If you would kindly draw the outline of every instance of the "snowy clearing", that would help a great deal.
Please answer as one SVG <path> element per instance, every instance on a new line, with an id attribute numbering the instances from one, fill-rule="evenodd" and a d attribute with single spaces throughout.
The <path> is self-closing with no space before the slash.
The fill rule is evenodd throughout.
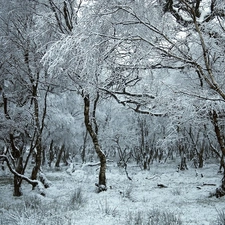
<path id="1" fill-rule="evenodd" d="M 76 224 L 93 225 L 138 224 L 152 224 L 144 220 L 155 216 L 161 212 L 171 213 L 185 225 L 209 225 L 218 224 L 217 220 L 218 212 L 225 211 L 224 198 L 208 197 L 220 184 L 222 175 L 217 173 L 218 169 L 218 165 L 214 164 L 206 164 L 203 169 L 188 168 L 190 170 L 177 172 L 174 164 L 156 164 L 152 165 L 150 171 L 141 171 L 137 166 L 128 165 L 128 171 L 132 181 L 128 180 L 123 168 L 119 168 L 113 163 L 109 163 L 107 171 L 108 190 L 105 192 L 97 193 L 94 185 L 98 177 L 97 167 L 82 167 L 77 165 L 74 172 L 70 174 L 64 168 L 60 171 L 47 169 L 46 176 L 52 183 L 51 187 L 46 190 L 46 197 L 38 195 L 35 191 L 31 191 L 31 186 L 23 182 L 23 197 L 12 197 L 13 189 L 11 175 L 8 173 L 0 175 L 0 221 L 2 225 L 14 224 L 18 224 L 22 225 L 27 224 Z M 164 185 L 167 187 L 159 187 Z"/>

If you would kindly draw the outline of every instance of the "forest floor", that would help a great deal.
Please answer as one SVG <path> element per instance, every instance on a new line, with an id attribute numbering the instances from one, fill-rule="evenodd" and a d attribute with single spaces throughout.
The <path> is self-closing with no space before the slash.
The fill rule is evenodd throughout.
<path id="1" fill-rule="evenodd" d="M 45 174 L 52 184 L 49 188 L 45 190 L 47 196 L 42 196 L 31 190 L 31 186 L 24 182 L 23 187 L 23 196 L 19 197 L 13 197 L 12 175 L 8 172 L 0 173 L 0 224 L 3 225 L 62 225 L 124 225 L 139 225 L 143 224 L 158 225 L 178 224 L 187 225 L 208 225 L 225 224 L 221 222 L 221 218 L 225 219 L 225 211 L 224 198 L 209 197 L 212 192 L 220 185 L 222 175 L 217 173 L 218 169 L 218 165 L 211 163 L 206 165 L 201 169 L 190 168 L 185 171 L 176 172 L 176 165 L 168 163 L 152 165 L 149 171 L 142 171 L 140 168 L 133 165 L 128 165 L 128 172 L 132 180 L 128 179 L 123 168 L 118 168 L 115 163 L 109 163 L 107 171 L 107 184 L 108 190 L 100 193 L 96 193 L 95 183 L 98 179 L 98 174 L 97 167 L 93 167 L 87 166 L 83 167 L 76 165 L 75 170 L 72 174 L 69 168 L 67 171 L 63 168 L 57 171 L 52 169 L 45 169 Z M 160 183 L 167 187 L 159 187 Z"/>

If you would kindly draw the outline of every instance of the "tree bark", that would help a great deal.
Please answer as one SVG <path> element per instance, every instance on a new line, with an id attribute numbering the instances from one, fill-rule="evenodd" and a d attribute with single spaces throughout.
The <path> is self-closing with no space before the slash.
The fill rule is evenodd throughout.
<path id="1" fill-rule="evenodd" d="M 86 129 L 84 136 L 83 144 L 81 153 L 82 163 L 85 163 L 86 161 L 86 145 L 88 132 Z"/>
<path id="2" fill-rule="evenodd" d="M 32 88 L 33 94 L 32 99 L 34 106 L 34 118 L 37 131 L 36 148 L 35 161 L 35 165 L 32 171 L 31 179 L 36 180 L 37 178 L 38 171 L 40 170 L 42 159 L 42 129 L 39 120 L 39 111 L 38 94 L 38 84 L 39 74 L 37 74 L 37 81 L 36 85 L 33 85 Z"/>
<path id="3" fill-rule="evenodd" d="M 49 155 L 48 164 L 50 168 L 51 166 L 51 164 L 54 159 L 53 145 L 53 140 L 51 140 L 49 151 Z"/>
<path id="4" fill-rule="evenodd" d="M 13 195 L 17 197 L 21 196 L 22 194 L 21 186 L 22 182 L 22 178 L 15 174 L 14 175 L 14 191 Z M 21 157 L 15 161 L 17 161 L 16 169 L 15 169 L 17 173 L 22 174 L 23 172 L 23 164 L 22 160 L 23 161 L 22 157 Z"/>
<path id="5" fill-rule="evenodd" d="M 106 190 L 106 157 L 100 147 L 97 135 L 94 131 L 91 124 L 89 117 L 90 107 L 90 100 L 89 95 L 85 95 L 84 98 L 84 115 L 85 125 L 88 132 L 92 139 L 94 146 L 96 152 L 100 160 L 100 166 L 99 179 L 99 183 L 96 185 L 99 187 L 99 191 L 103 191 Z"/>
<path id="6" fill-rule="evenodd" d="M 21 155 L 21 151 L 15 146 L 14 139 L 14 135 L 11 133 L 9 133 L 9 143 L 11 147 L 11 153 L 15 163 L 15 172 L 17 173 L 14 173 L 14 191 L 13 195 L 18 197 L 22 195 L 21 187 L 22 181 L 22 179 L 16 174 L 22 174 L 23 172 L 23 159 Z M 11 119 L 8 112 L 8 100 L 4 95 L 4 93 L 2 94 L 4 106 L 4 111 L 5 117 L 7 120 L 11 120 Z M 7 160 L 7 162 L 9 168 L 9 163 Z"/>
<path id="7" fill-rule="evenodd" d="M 223 136 L 219 126 L 218 120 L 218 116 L 216 111 L 214 110 L 213 109 L 212 115 L 212 119 L 214 127 L 215 132 L 217 139 L 218 142 L 222 153 L 221 160 L 225 159 L 224 158 L 225 152 L 225 145 Z M 224 163 L 221 163 L 221 166 L 223 166 L 224 172 L 223 170 L 225 176 L 225 168 Z"/>
<path id="8" fill-rule="evenodd" d="M 218 142 L 219 143 L 222 154 L 221 159 L 221 165 L 219 166 L 223 167 L 223 174 L 222 183 L 220 187 L 216 189 L 216 197 L 221 197 L 225 195 L 225 165 L 224 161 L 225 149 L 225 145 L 223 136 L 219 126 L 218 119 L 218 115 L 216 111 L 214 110 L 213 109 L 212 115 L 212 119 L 214 127 L 214 128 Z"/>
<path id="9" fill-rule="evenodd" d="M 184 147 L 180 145 L 182 144 L 179 144 L 179 149 L 181 157 L 181 159 L 180 168 L 178 169 L 183 170 L 188 170 L 187 164 L 186 161 L 186 156 L 184 152 Z"/>
<path id="10" fill-rule="evenodd" d="M 42 151 L 41 138 L 40 135 L 37 139 L 36 150 L 37 150 L 35 156 L 35 165 L 32 171 L 31 179 L 34 180 L 38 179 L 37 178 L 37 175 L 39 170 L 41 166 L 41 162 L 42 156 L 41 157 Z"/>
<path id="11" fill-rule="evenodd" d="M 65 149 L 65 145 L 63 144 L 59 151 L 57 158 L 57 160 L 55 164 L 55 167 L 60 167 L 60 162 L 62 157 L 62 153 L 63 153 Z"/>

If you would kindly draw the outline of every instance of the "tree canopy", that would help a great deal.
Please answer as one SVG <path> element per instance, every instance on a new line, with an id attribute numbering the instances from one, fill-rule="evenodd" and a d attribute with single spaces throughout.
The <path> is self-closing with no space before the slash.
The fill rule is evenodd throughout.
<path id="1" fill-rule="evenodd" d="M 1 158 L 6 159 L 15 175 L 15 182 L 19 185 L 15 195 L 20 195 L 19 187 L 26 172 L 28 162 L 33 158 L 34 164 L 30 178 L 36 180 L 42 164 L 51 165 L 51 161 L 63 159 L 65 164 L 75 159 L 84 161 L 93 159 L 93 146 L 101 162 L 98 186 L 105 190 L 101 185 L 106 186 L 105 173 L 106 159 L 112 157 L 125 163 L 132 159 L 143 169 L 147 169 L 153 160 L 166 160 L 179 152 L 182 164 L 186 158 L 196 161 L 198 166 L 203 166 L 204 158 L 215 157 L 221 159 L 220 164 L 224 168 L 223 157 L 225 153 L 224 140 L 224 112 L 225 90 L 224 74 L 225 12 L 223 0 L 134 0 L 124 1 L 116 0 L 108 1 L 62 0 L 8 1 L 1 1 L 0 22 L 1 35 L 0 44 L 0 91 L 1 95 L 0 108 L 0 130 Z"/>

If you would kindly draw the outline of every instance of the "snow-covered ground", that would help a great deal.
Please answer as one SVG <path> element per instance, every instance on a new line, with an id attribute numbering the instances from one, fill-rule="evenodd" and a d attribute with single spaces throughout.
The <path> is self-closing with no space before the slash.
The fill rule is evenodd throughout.
<path id="1" fill-rule="evenodd" d="M 77 165 L 74 172 L 70 173 L 64 169 L 60 171 L 46 170 L 45 175 L 52 183 L 51 187 L 47 189 L 45 197 L 36 194 L 38 193 L 31 190 L 31 186 L 24 182 L 23 189 L 24 196 L 18 198 L 12 197 L 13 187 L 8 175 L 1 174 L 0 179 L 0 224 L 5 225 L 11 224 L 30 225 L 36 224 L 41 225 L 57 224 L 88 225 L 145 224 L 157 224 L 161 225 L 161 222 L 157 223 L 147 223 L 147 218 L 153 218 L 161 213 L 170 213 L 182 222 L 183 225 L 212 225 L 219 224 L 217 220 L 218 214 L 225 211 L 224 198 L 209 197 L 210 193 L 216 190 L 216 186 L 220 185 L 222 175 L 217 173 L 218 169 L 218 165 L 214 164 L 206 164 L 203 169 L 198 169 L 190 168 L 186 171 L 176 171 L 175 164 L 156 164 L 152 165 L 150 171 L 141 171 L 139 167 L 128 165 L 128 171 L 132 181 L 128 180 L 123 168 L 119 168 L 113 163 L 109 163 L 107 173 L 107 183 L 108 189 L 106 192 L 96 193 L 95 182 L 97 182 L 98 174 L 97 167 L 81 167 Z M 162 188 L 157 185 L 162 184 L 168 187 Z M 182 224 L 180 223 L 169 223 L 172 224 Z"/>

